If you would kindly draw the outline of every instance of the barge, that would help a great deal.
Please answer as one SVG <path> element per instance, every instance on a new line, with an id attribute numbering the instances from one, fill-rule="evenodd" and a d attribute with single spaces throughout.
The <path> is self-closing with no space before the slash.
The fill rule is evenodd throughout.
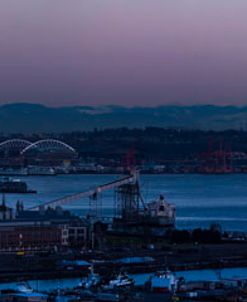
<path id="1" fill-rule="evenodd" d="M 5 177 L 0 180 L 0 193 L 38 193 L 36 192 L 38 191 L 29 189 L 27 183 L 18 179 L 14 179 L 7 177 Z"/>

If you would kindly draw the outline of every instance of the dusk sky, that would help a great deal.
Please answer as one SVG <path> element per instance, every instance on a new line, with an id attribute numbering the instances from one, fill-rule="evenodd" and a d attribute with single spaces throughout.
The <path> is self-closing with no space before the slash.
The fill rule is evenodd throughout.
<path id="1" fill-rule="evenodd" d="M 21 102 L 43 103 L 49 105 L 88 105 L 109 104 L 150 106 L 171 103 L 191 104 L 200 103 L 231 104 L 247 104 L 247 0 L 0 0 L 0 103 Z"/>

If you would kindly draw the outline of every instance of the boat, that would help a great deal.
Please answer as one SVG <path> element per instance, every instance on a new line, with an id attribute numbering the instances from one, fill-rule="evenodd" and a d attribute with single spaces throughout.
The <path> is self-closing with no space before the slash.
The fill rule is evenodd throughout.
<path id="1" fill-rule="evenodd" d="M 34 291 L 32 287 L 26 282 L 21 282 L 17 283 L 17 291 L 21 293 L 33 293 Z"/>
<path id="2" fill-rule="evenodd" d="M 27 185 L 26 182 L 22 181 L 18 179 L 13 179 L 8 177 L 4 177 L 4 178 L 0 180 L 0 193 L 37 193 L 37 191 L 33 190 L 29 190 Z"/>
<path id="3" fill-rule="evenodd" d="M 148 218 L 147 222 L 154 224 L 155 224 L 166 227 L 174 227 L 176 218 L 176 211 L 175 206 L 171 204 L 166 201 L 163 195 L 160 195 L 158 199 L 152 202 L 147 203 L 148 216 L 146 212 L 145 214 Z"/>
<path id="4" fill-rule="evenodd" d="M 158 293 L 166 293 L 173 292 L 176 290 L 178 281 L 175 275 L 169 271 L 168 270 L 166 271 L 157 272 L 154 276 L 151 277 L 150 281 L 151 291 Z"/>
<path id="5" fill-rule="evenodd" d="M 125 187 L 122 191 L 123 191 L 122 200 L 122 208 L 120 213 L 118 217 L 114 217 L 111 230 L 109 232 L 127 235 L 142 236 L 146 236 L 147 228 L 150 235 L 151 236 L 159 237 L 166 236 L 168 230 L 175 228 L 176 216 L 176 209 L 174 205 L 167 202 L 162 194 L 158 199 L 150 202 L 137 205 L 134 200 L 133 196 L 129 197 L 132 204 L 126 203 L 125 200 L 124 193 L 129 194 L 133 188 L 130 189 Z M 137 199 L 139 195 L 138 190 L 136 195 Z M 141 201 L 143 197 L 139 197 Z"/>
<path id="6" fill-rule="evenodd" d="M 90 273 L 87 278 L 84 279 L 79 283 L 78 288 L 89 289 L 94 287 L 98 285 L 101 281 L 101 277 L 97 274 L 94 273 L 94 268 L 92 267 L 94 266 L 90 267 Z"/>
<path id="7" fill-rule="evenodd" d="M 109 284 L 104 287 L 107 289 L 125 288 L 126 288 L 134 286 L 134 279 L 130 278 L 126 273 L 121 273 L 116 276 L 116 277 L 109 281 Z"/>

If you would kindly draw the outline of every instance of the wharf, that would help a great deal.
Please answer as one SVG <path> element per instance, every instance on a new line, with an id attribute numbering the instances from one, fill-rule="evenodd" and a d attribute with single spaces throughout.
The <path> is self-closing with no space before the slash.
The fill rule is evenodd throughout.
<path id="1" fill-rule="evenodd" d="M 0 261 L 0 281 L 3 282 L 19 279 L 27 280 L 36 279 L 46 279 L 79 278 L 88 273 L 87 266 L 83 267 L 72 266 L 66 267 L 62 265 L 64 260 L 85 260 L 94 264 L 95 271 L 105 275 L 124 269 L 129 273 L 147 273 L 168 268 L 174 271 L 200 269 L 208 269 L 238 267 L 247 267 L 247 243 L 224 243 L 220 244 L 195 246 L 181 245 L 169 247 L 165 250 L 150 250 L 144 249 L 112 251 L 101 251 L 81 254 L 77 251 L 69 255 L 60 253 L 55 254 L 25 255 L 22 256 L 14 254 L 1 254 Z M 153 260 L 149 262 L 120 262 L 115 260 L 126 257 L 149 257 Z"/>

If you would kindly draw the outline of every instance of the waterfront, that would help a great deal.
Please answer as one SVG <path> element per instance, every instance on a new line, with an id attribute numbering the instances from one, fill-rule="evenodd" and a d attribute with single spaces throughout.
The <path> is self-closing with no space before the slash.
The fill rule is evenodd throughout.
<path id="1" fill-rule="evenodd" d="M 177 211 L 177 228 L 184 228 L 206 227 L 213 223 L 220 223 L 224 229 L 228 230 L 247 231 L 247 175 L 243 174 L 215 175 L 200 175 L 196 174 L 190 175 L 186 174 L 174 175 L 161 174 L 159 175 L 141 175 L 142 191 L 144 199 L 148 201 L 163 193 L 168 202 L 175 204 Z M 85 190 L 100 184 L 114 180 L 120 177 L 119 175 L 66 175 L 17 177 L 26 181 L 30 188 L 37 190 L 37 195 L 13 194 L 7 195 L 6 199 L 9 205 L 13 206 L 18 200 L 24 201 L 25 207 L 30 207 L 44 202 Z M 103 211 L 103 215 L 110 216 L 113 214 L 114 196 L 113 192 L 109 191 L 103 193 L 101 199 Z M 66 207 L 82 216 L 88 213 L 89 202 L 88 198 L 81 201 L 77 201 Z"/>
<path id="2" fill-rule="evenodd" d="M 177 278 L 181 277 L 185 278 L 187 282 L 194 281 L 214 281 L 219 280 L 219 271 L 222 278 L 227 279 L 247 279 L 247 268 L 226 268 L 228 269 L 216 270 L 212 270 L 208 269 L 202 270 L 182 271 L 174 272 Z M 82 278 L 66 278 L 68 279 L 60 278 L 62 279 L 42 280 L 33 280 L 27 281 L 33 289 L 39 291 L 48 291 L 61 288 L 72 288 L 77 286 L 80 282 Z M 149 277 L 154 274 L 149 273 L 145 274 L 133 274 L 129 276 L 134 278 L 136 286 L 143 286 L 146 281 L 148 281 Z M 12 282 L 10 283 L 0 283 L 0 290 L 5 289 L 17 289 L 17 282 Z"/>

